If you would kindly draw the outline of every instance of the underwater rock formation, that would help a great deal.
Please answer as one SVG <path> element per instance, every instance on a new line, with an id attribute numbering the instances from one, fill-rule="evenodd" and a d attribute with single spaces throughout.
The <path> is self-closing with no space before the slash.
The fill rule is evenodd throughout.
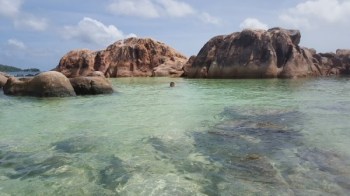
<path id="1" fill-rule="evenodd" d="M 305 117 L 302 112 L 291 110 L 262 110 L 255 108 L 246 109 L 227 108 L 219 115 L 224 119 L 204 132 L 200 131 L 192 133 L 193 147 L 184 144 L 182 139 L 178 140 L 169 140 L 158 138 L 149 138 L 148 141 L 159 155 L 159 159 L 173 164 L 176 169 L 191 183 L 198 183 L 203 194 L 212 195 L 219 193 L 223 195 L 229 195 L 233 192 L 239 195 L 264 193 L 268 195 L 321 195 L 325 193 L 332 195 L 345 195 L 350 189 L 349 177 L 350 165 L 350 158 L 340 153 L 333 152 L 329 150 L 310 147 L 304 143 L 304 136 L 297 126 L 304 123 Z"/>

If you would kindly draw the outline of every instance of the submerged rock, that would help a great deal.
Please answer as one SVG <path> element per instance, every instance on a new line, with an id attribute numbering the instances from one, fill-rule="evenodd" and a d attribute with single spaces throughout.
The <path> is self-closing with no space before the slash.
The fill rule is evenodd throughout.
<path id="1" fill-rule="evenodd" d="M 168 141 L 157 138 L 150 138 L 148 141 L 154 148 L 159 156 L 160 161 L 166 161 L 174 166 L 179 174 L 190 183 L 200 187 L 200 191 L 206 195 L 215 195 L 219 193 L 223 195 L 229 194 L 233 191 L 238 192 L 242 194 L 259 190 L 273 194 L 281 195 L 288 191 L 288 187 L 275 166 L 272 160 L 263 154 L 251 153 L 240 151 L 240 146 L 232 141 L 208 134 L 199 132 L 194 134 L 194 149 L 186 145 L 180 145 L 183 140 Z M 269 189 L 269 184 L 274 184 L 274 186 L 283 188 L 277 188 L 273 191 Z M 250 146 L 244 146 L 246 149 Z"/>
<path id="2" fill-rule="evenodd" d="M 167 140 L 159 138 L 150 138 L 148 141 L 153 147 L 159 155 L 159 159 L 166 160 L 173 165 L 177 169 L 178 173 L 185 174 L 184 178 L 188 180 L 192 183 L 198 183 L 203 194 L 214 195 L 219 193 L 223 195 L 228 195 L 233 192 L 242 194 L 263 192 L 269 195 L 293 195 L 294 191 L 285 178 L 283 171 L 276 162 L 275 158 L 286 156 L 283 151 L 293 150 L 302 144 L 302 135 L 299 131 L 294 129 L 293 125 L 302 123 L 303 116 L 300 112 L 295 111 L 246 109 L 241 110 L 233 108 L 227 108 L 221 115 L 223 121 L 212 127 L 206 132 L 200 131 L 192 133 L 193 142 L 193 146 L 184 145 L 182 140 Z"/>
<path id="3" fill-rule="evenodd" d="M 120 40 L 109 46 L 104 50 L 99 51 L 81 50 L 72 51 L 63 56 L 55 70 L 64 73 L 67 77 L 86 76 L 95 71 L 101 71 L 107 77 L 119 77 L 142 76 L 173 76 L 178 77 L 183 74 L 183 65 L 188 61 L 186 57 L 167 45 L 158 41 L 151 39 L 129 38 L 125 40 Z"/>
<path id="4" fill-rule="evenodd" d="M 251 184 L 258 183 L 258 186 L 266 187 L 265 185 L 271 183 L 272 186 L 267 188 L 267 192 L 275 189 L 275 191 L 284 190 L 290 195 L 317 194 L 328 193 L 332 195 L 346 195 L 350 188 L 350 184 L 346 181 L 350 179 L 350 157 L 341 154 L 341 153 L 325 149 L 313 148 L 308 147 L 304 141 L 303 134 L 295 128 L 303 123 L 304 115 L 296 111 L 260 110 L 253 109 L 251 110 L 239 110 L 228 107 L 222 114 L 225 120 L 211 128 L 208 132 L 210 134 L 198 133 L 195 136 L 196 146 L 200 151 L 214 160 L 223 164 L 223 176 L 230 174 L 237 178 L 246 180 Z"/>
<path id="5" fill-rule="evenodd" d="M 274 28 L 267 31 L 263 30 L 252 30 L 248 29 L 228 35 L 217 36 L 213 38 L 205 44 L 193 61 L 189 69 L 188 65 L 185 70 L 188 77 L 197 78 L 277 78 L 287 78 L 302 77 L 321 74 L 312 61 L 312 56 L 309 51 L 299 46 L 301 35 L 298 30 L 290 30 L 279 28 Z"/>
<path id="6" fill-rule="evenodd" d="M 95 149 L 97 145 L 96 142 L 99 140 L 96 140 L 96 138 L 87 137 L 83 136 L 77 136 L 79 137 L 74 137 L 64 140 L 53 143 L 52 145 L 56 150 L 60 152 L 71 153 L 85 153 L 90 152 L 94 149 Z"/>
<path id="7" fill-rule="evenodd" d="M 115 191 L 118 186 L 121 186 L 127 183 L 130 177 L 130 173 L 124 169 L 123 161 L 117 157 L 112 157 L 110 160 L 109 165 L 107 166 L 99 172 L 99 178 L 98 183 L 102 185 L 104 188 L 109 189 Z"/>
<path id="8" fill-rule="evenodd" d="M 8 151 L 4 151 L 0 149 L 0 167 L 11 168 L 16 167 L 17 163 L 18 165 L 18 160 L 20 160 L 24 158 L 28 158 L 28 154 L 24 153 L 14 152 Z"/>
<path id="9" fill-rule="evenodd" d="M 350 157 L 347 157 L 335 152 L 327 150 L 324 150 L 316 148 L 309 148 L 305 149 L 302 149 L 304 150 L 298 152 L 297 156 L 301 159 L 301 164 L 305 164 L 305 163 L 310 167 L 316 168 L 321 171 L 324 172 L 328 173 L 335 176 L 339 176 L 346 175 L 350 178 Z"/>
<path id="10" fill-rule="evenodd" d="M 47 97 L 59 97 L 74 96 L 76 95 L 72 86 L 67 77 L 61 73 L 53 71 L 44 72 L 32 78 L 27 78 L 23 80 L 18 79 L 13 77 L 9 78 L 3 89 L 6 95 L 23 96 Z"/>
<path id="11" fill-rule="evenodd" d="M 46 157 L 41 160 L 33 158 L 33 154 L 26 152 L 17 152 L 5 150 L 0 149 L 0 169 L 6 168 L 12 171 L 5 174 L 8 178 L 13 179 L 19 179 L 24 180 L 29 178 L 42 177 L 52 177 L 52 173 L 49 172 L 52 170 L 57 170 L 63 166 L 71 164 L 73 162 L 71 158 L 64 156 L 57 155 L 51 156 Z"/>
<path id="12" fill-rule="evenodd" d="M 268 183 L 281 184 L 285 183 L 283 179 L 279 174 L 278 169 L 273 165 L 273 161 L 265 156 L 256 154 L 248 154 L 245 156 L 233 156 L 227 159 L 227 162 L 224 163 L 224 170 L 237 178 L 241 179 L 245 179 L 254 182 Z"/>
<path id="13" fill-rule="evenodd" d="M 350 161 L 349 157 L 333 151 L 315 148 L 309 148 L 305 146 L 301 148 L 298 148 L 294 155 L 286 155 L 283 165 L 280 165 L 282 172 L 284 178 L 296 195 L 322 195 L 326 193 L 330 195 L 346 195 L 350 190 L 350 184 L 346 181 L 350 179 Z"/>
<path id="14" fill-rule="evenodd" d="M 238 148 L 238 150 L 243 153 L 272 153 L 277 152 L 281 149 L 288 149 L 295 148 L 303 144 L 303 136 L 300 130 L 296 129 L 297 125 L 302 124 L 304 115 L 301 113 L 296 111 L 272 110 L 264 110 L 252 109 L 252 111 L 247 111 L 230 108 L 226 108 L 221 114 L 225 121 L 219 123 L 211 128 L 208 133 L 219 140 L 225 140 L 231 143 L 235 143 L 239 146 L 249 146 L 249 148 Z"/>
<path id="15" fill-rule="evenodd" d="M 48 158 L 41 162 L 36 162 L 32 160 L 24 160 L 25 162 L 18 164 L 15 168 L 15 173 L 10 174 L 9 177 L 12 179 L 22 179 L 33 178 L 38 176 L 45 177 L 46 175 L 51 176 L 46 173 L 53 169 L 57 169 L 63 166 L 68 165 L 72 163 L 72 161 L 70 158 L 62 156 L 54 156 Z M 34 162 L 29 162 L 32 161 Z"/>

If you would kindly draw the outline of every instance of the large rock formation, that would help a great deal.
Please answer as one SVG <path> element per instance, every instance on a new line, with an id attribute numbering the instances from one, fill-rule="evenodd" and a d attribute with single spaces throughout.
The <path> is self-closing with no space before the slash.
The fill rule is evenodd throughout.
<path id="1" fill-rule="evenodd" d="M 108 47 L 104 50 L 100 51 L 80 50 L 72 51 L 63 56 L 55 70 L 61 72 L 68 77 L 85 76 L 95 71 L 100 71 L 105 74 L 106 77 L 118 77 L 141 76 L 181 76 L 183 73 L 183 65 L 188 61 L 186 57 L 163 43 L 151 39 L 131 38 L 118 41 Z"/>
<path id="2" fill-rule="evenodd" d="M 206 43 L 197 56 L 190 60 L 193 62 L 185 67 L 186 76 L 196 78 L 200 77 L 211 78 L 273 78 L 277 77 L 282 78 L 286 78 L 303 77 L 313 75 L 321 75 L 319 68 L 313 62 L 313 57 L 309 50 L 299 46 L 301 36 L 299 31 L 295 30 L 289 30 L 278 28 L 274 28 L 267 31 L 263 30 L 250 30 L 248 29 L 228 35 L 216 36 Z"/>
<path id="3" fill-rule="evenodd" d="M 61 73 L 53 71 L 48 72 L 44 72 L 32 78 L 25 78 L 21 80 L 14 77 L 8 78 L 7 82 L 3 88 L 5 95 L 25 96 L 46 97 L 57 97 L 74 96 L 76 95 L 72 86 L 68 78 Z"/>

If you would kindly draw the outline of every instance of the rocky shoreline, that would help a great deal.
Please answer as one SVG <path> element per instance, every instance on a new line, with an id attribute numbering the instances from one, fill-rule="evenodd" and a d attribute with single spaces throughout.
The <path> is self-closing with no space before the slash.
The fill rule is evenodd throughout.
<path id="1" fill-rule="evenodd" d="M 245 30 L 227 35 L 217 36 L 208 41 L 196 56 L 191 57 L 185 68 L 186 76 L 192 78 L 296 78 L 312 76 L 347 75 L 350 74 L 350 50 L 337 50 L 337 53 L 317 53 L 316 50 L 299 46 L 301 35 L 298 30 L 290 30 L 279 28 L 274 28 L 267 30 Z"/>
<path id="2" fill-rule="evenodd" d="M 301 34 L 299 30 L 291 30 L 280 28 L 273 28 L 268 30 L 254 30 L 246 29 L 241 32 L 237 32 L 227 35 L 222 35 L 216 36 L 209 40 L 202 48 L 197 55 L 188 58 L 169 46 L 153 39 L 133 38 L 118 41 L 101 51 L 81 50 L 77 50 L 71 51 L 62 57 L 58 65 L 54 70 L 61 72 L 68 77 L 85 76 L 94 71 L 100 71 L 107 77 L 157 77 L 161 76 L 199 78 L 296 78 L 313 76 L 350 75 L 350 50 L 340 49 L 333 53 L 317 53 L 315 49 L 299 46 L 301 38 Z"/>
<path id="3" fill-rule="evenodd" d="M 42 73 L 32 78 L 22 79 L 13 78 L 0 72 L 0 88 L 3 87 L 6 95 L 24 95 L 44 97 L 49 96 L 66 96 L 100 94 L 112 93 L 113 89 L 110 83 L 106 78 L 125 77 L 177 77 L 200 78 L 291 78 L 350 75 L 350 50 L 339 49 L 334 53 L 317 53 L 315 49 L 299 46 L 301 35 L 300 31 L 280 28 L 274 28 L 267 30 L 255 30 L 247 29 L 227 35 L 215 36 L 204 45 L 197 55 L 188 58 L 162 42 L 147 38 L 130 38 L 113 43 L 104 50 L 98 51 L 92 51 L 87 49 L 70 51 L 62 57 L 57 67 L 52 71 Z"/>

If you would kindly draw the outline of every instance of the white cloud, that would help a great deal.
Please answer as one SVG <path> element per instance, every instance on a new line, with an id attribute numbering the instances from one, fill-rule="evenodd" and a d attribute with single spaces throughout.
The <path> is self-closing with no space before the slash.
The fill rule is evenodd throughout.
<path id="1" fill-rule="evenodd" d="M 187 3 L 174 0 L 157 0 L 157 1 L 161 6 L 161 7 L 166 14 L 173 17 L 183 17 L 189 15 L 195 14 L 196 11 L 188 4 Z"/>
<path id="2" fill-rule="evenodd" d="M 7 45 L 12 49 L 18 49 L 23 50 L 27 48 L 25 44 L 23 42 L 16 39 L 10 39 L 7 41 Z"/>
<path id="3" fill-rule="evenodd" d="M 189 4 L 182 1 L 176 0 L 114 0 L 107 8 L 108 11 L 113 14 L 129 16 L 134 16 L 144 18 L 159 18 L 165 16 L 173 17 L 176 18 L 180 18 L 189 16 L 193 16 L 197 18 L 205 23 L 212 24 L 216 25 L 221 23 L 221 20 L 205 12 L 200 12 L 195 9 Z"/>
<path id="4" fill-rule="evenodd" d="M 336 0 L 309 0 L 298 4 L 294 7 L 287 10 L 286 13 L 280 15 L 279 17 L 282 21 L 292 25 L 296 27 L 308 27 L 316 25 L 320 22 L 332 24 L 344 22 L 349 22 L 350 12 L 350 1 Z"/>
<path id="5" fill-rule="evenodd" d="M 43 18 L 38 18 L 34 16 L 30 15 L 25 16 L 27 17 L 23 17 L 15 20 L 14 23 L 16 27 L 21 28 L 27 28 L 27 27 L 33 30 L 39 31 L 43 31 L 47 29 L 48 25 L 47 19 Z"/>
<path id="6" fill-rule="evenodd" d="M 149 0 L 126 0 L 128 1 L 122 0 L 112 2 L 108 7 L 108 10 L 112 13 L 123 15 L 135 16 L 149 18 L 155 18 L 159 17 L 159 14 L 157 10 L 155 5 Z"/>
<path id="7" fill-rule="evenodd" d="M 205 12 L 201 13 L 199 16 L 200 20 L 201 20 L 206 23 L 211 24 L 218 25 L 222 23 L 221 19 L 220 19 L 216 17 L 212 16 L 209 14 Z"/>
<path id="8" fill-rule="evenodd" d="M 266 30 L 268 29 L 268 25 L 261 22 L 257 19 L 253 18 L 249 18 L 245 19 L 240 25 L 240 28 L 243 29 L 261 29 Z"/>
<path id="9" fill-rule="evenodd" d="M 22 2 L 21 0 L 0 0 L 0 15 L 1 15 L 12 18 L 17 16 L 20 12 L 20 9 Z"/>
<path id="10" fill-rule="evenodd" d="M 127 38 L 136 38 L 138 36 L 136 34 L 132 33 L 129 34 L 124 37 Z"/>
<path id="11" fill-rule="evenodd" d="M 106 26 L 101 22 L 97 20 L 91 18 L 85 17 L 76 25 L 78 26 L 65 26 L 64 28 L 63 37 L 66 39 L 76 39 L 83 42 L 102 46 L 109 44 L 117 40 L 126 38 L 127 37 L 133 37 L 137 36 L 135 34 L 125 35 L 124 36 L 123 32 L 118 29 L 114 25 L 110 25 Z"/>
<path id="12" fill-rule="evenodd" d="M 23 4 L 22 0 L 0 0 L 0 15 L 2 15 L 10 19 L 14 23 L 15 27 L 20 28 L 28 28 L 33 30 L 40 31 L 46 30 L 47 26 L 48 26 L 47 19 L 43 18 L 38 18 L 31 14 L 29 14 L 21 10 L 22 2 Z"/>

